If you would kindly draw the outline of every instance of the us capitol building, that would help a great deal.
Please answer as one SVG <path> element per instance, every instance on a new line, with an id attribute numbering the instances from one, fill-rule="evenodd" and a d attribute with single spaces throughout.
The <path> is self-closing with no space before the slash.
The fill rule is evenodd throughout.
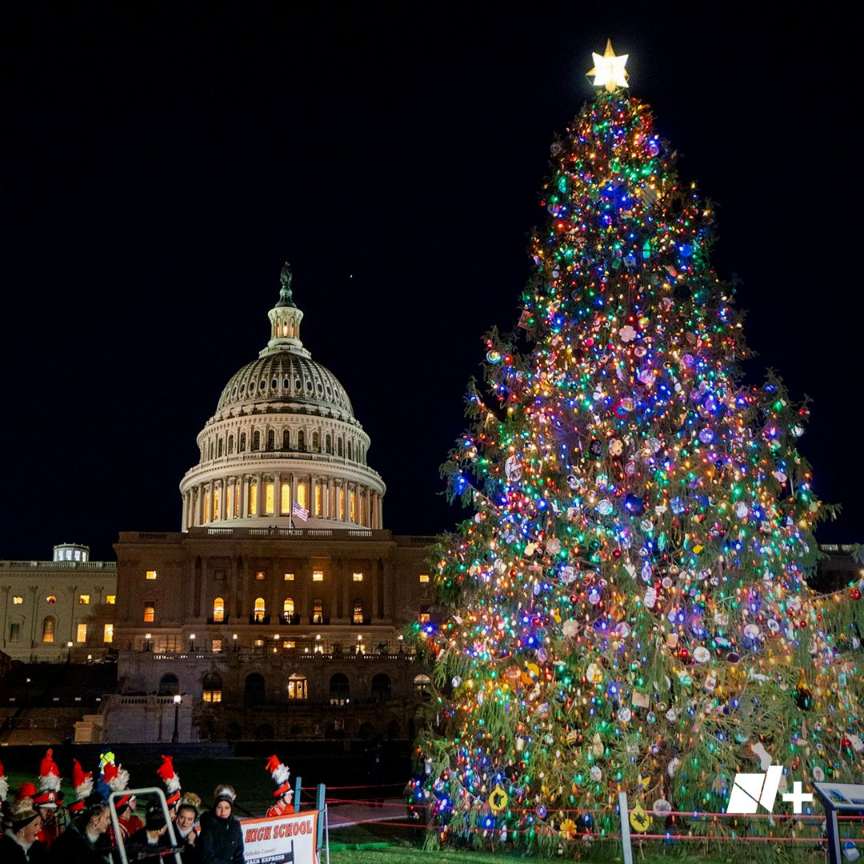
<path id="1" fill-rule="evenodd" d="M 429 680 L 400 636 L 408 623 L 426 616 L 431 597 L 427 560 L 433 538 L 392 535 L 383 522 L 384 480 L 367 462 L 371 441 L 355 416 L 349 396 L 334 374 L 312 358 L 299 336 L 303 313 L 294 302 L 290 269 L 284 265 L 278 302 L 269 312 L 270 339 L 257 358 L 240 368 L 225 385 L 214 412 L 197 437 L 200 459 L 181 479 L 181 531 L 164 533 L 122 531 L 116 544 L 116 589 L 112 582 L 108 615 L 92 633 L 117 656 L 118 692 L 105 698 L 98 714 L 88 715 L 76 727 L 77 740 L 138 741 L 256 739 L 319 736 L 412 735 L 414 712 Z M 37 645 L 40 623 L 30 625 Z"/>

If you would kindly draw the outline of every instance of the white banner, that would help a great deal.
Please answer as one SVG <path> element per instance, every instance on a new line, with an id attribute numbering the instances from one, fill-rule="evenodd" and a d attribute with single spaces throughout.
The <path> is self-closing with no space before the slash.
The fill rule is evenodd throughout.
<path id="1" fill-rule="evenodd" d="M 316 849 L 318 811 L 304 811 L 299 813 L 285 816 L 240 819 L 243 832 L 245 860 L 247 864 L 318 864 Z"/>

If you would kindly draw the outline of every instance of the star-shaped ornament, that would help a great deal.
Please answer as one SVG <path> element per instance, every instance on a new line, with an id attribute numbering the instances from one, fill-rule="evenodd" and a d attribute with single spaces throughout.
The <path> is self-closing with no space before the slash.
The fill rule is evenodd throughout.
<path id="1" fill-rule="evenodd" d="M 604 87 L 609 93 L 613 92 L 619 87 L 624 88 L 628 87 L 627 79 L 628 74 L 625 68 L 629 55 L 616 56 L 612 46 L 611 39 L 607 39 L 607 43 L 603 56 L 592 52 L 594 67 L 585 74 L 594 78 L 593 85 L 599 87 Z"/>

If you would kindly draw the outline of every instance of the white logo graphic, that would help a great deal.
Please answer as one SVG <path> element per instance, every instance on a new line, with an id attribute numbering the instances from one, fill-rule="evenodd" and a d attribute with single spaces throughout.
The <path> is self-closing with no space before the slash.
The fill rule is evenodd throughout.
<path id="1" fill-rule="evenodd" d="M 735 776 L 729 802 L 726 810 L 727 814 L 756 814 L 760 805 L 770 813 L 772 813 L 783 770 L 782 766 L 770 765 L 765 773 L 739 773 Z M 793 784 L 793 793 L 783 793 L 783 802 L 792 803 L 794 815 L 801 814 L 803 803 L 813 802 L 813 794 L 802 792 L 802 783 L 796 780 Z"/>

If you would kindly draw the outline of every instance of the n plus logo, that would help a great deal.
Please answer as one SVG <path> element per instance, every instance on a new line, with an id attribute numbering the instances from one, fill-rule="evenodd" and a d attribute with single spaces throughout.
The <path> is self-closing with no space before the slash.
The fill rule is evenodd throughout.
<path id="1" fill-rule="evenodd" d="M 782 766 L 771 765 L 766 772 L 749 774 L 739 773 L 734 778 L 732 790 L 726 813 L 744 815 L 757 813 L 760 805 L 768 812 L 772 813 L 783 770 Z M 793 784 L 793 792 L 783 794 L 783 801 L 792 804 L 793 813 L 797 815 L 802 813 L 802 804 L 813 802 L 813 794 L 802 792 L 802 783 L 796 780 Z"/>

